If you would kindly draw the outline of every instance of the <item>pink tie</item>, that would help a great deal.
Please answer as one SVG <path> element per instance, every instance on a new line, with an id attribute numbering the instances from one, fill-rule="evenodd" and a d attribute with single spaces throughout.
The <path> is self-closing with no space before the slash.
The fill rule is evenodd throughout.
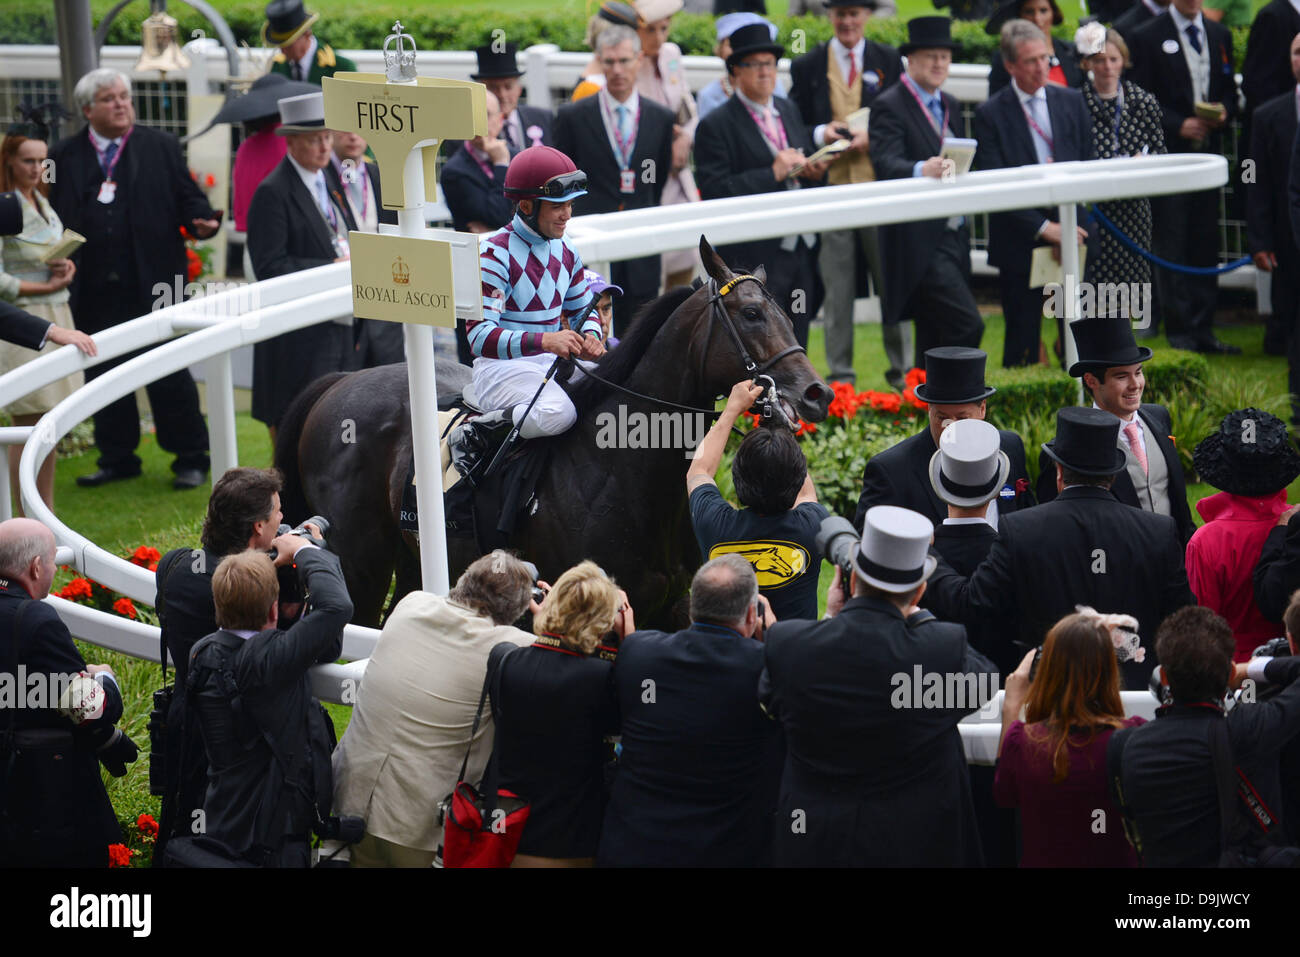
<path id="1" fill-rule="evenodd" d="M 850 48 L 849 52 L 850 70 L 846 85 L 847 85 L 851 92 L 858 77 L 858 72 L 856 62 L 856 56 L 854 51 Z"/>
<path id="2" fill-rule="evenodd" d="M 1130 422 L 1125 427 L 1125 432 L 1128 437 L 1131 451 L 1146 475 L 1149 473 L 1147 457 L 1141 440 L 1140 427 L 1137 422 Z"/>

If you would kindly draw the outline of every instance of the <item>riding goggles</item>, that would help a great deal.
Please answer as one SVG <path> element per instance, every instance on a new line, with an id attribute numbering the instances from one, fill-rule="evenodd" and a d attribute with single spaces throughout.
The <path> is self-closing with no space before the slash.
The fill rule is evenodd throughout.
<path id="1" fill-rule="evenodd" d="M 538 188 L 520 191 L 544 201 L 557 202 L 565 202 L 587 194 L 588 182 L 587 175 L 581 169 L 571 173 L 561 174 L 552 178 Z"/>

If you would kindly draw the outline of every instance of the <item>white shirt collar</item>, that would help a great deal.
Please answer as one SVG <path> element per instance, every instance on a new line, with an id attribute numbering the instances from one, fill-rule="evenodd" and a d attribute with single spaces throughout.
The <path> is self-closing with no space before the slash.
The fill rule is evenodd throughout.
<path id="1" fill-rule="evenodd" d="M 1013 79 L 1011 85 L 1021 103 L 1024 104 L 1033 99 L 1046 101 L 1046 84 L 1033 94 L 1029 94 L 1020 89 L 1017 82 Z"/>
<path id="2" fill-rule="evenodd" d="M 245 640 L 248 640 L 261 633 L 257 630 L 239 629 L 224 629 L 227 633 L 232 634 Z"/>
<path id="3" fill-rule="evenodd" d="M 961 525 L 984 524 L 988 525 L 992 528 L 992 523 L 985 517 L 970 517 L 954 518 L 950 517 L 944 519 L 942 525 Z"/>
<path id="4" fill-rule="evenodd" d="M 1193 23 L 1197 26 L 1199 35 L 1202 40 L 1202 45 L 1204 50 L 1206 33 L 1202 16 L 1199 12 L 1194 20 L 1190 20 L 1183 16 L 1172 4 L 1167 8 L 1181 38 L 1186 36 L 1186 28 Z"/>
<path id="5" fill-rule="evenodd" d="M 312 197 L 313 201 L 317 201 L 318 197 L 316 183 L 320 180 L 324 180 L 324 174 L 323 170 L 312 172 L 307 170 L 296 161 L 291 154 L 286 153 L 286 157 L 295 169 L 304 185 L 308 190 Z"/>
<path id="6" fill-rule="evenodd" d="M 1136 412 L 1135 412 L 1126 417 L 1117 415 L 1116 417 L 1119 418 L 1124 425 L 1137 421 L 1136 416 Z M 1100 406 L 1094 401 L 1091 407 L 1100 410 Z"/>
<path id="7" fill-rule="evenodd" d="M 87 129 L 92 142 L 100 152 L 104 151 L 110 142 L 118 144 L 120 148 L 123 136 L 119 136 L 111 139 L 100 134 L 91 126 L 87 125 Z"/>
<path id="8" fill-rule="evenodd" d="M 774 98 L 769 98 L 766 104 L 761 104 L 751 99 L 742 93 L 739 88 L 736 88 L 735 95 L 742 103 L 746 105 L 752 110 L 758 112 L 769 109 L 777 113 L 775 105 Z"/>
<path id="9" fill-rule="evenodd" d="M 621 103 L 609 93 L 607 87 L 602 87 L 597 95 L 602 98 L 603 105 L 612 116 L 619 105 L 625 106 L 629 111 L 634 116 L 639 106 L 639 94 L 635 87 L 628 98 Z"/>
<path id="10" fill-rule="evenodd" d="M 850 48 L 846 47 L 839 41 L 837 37 L 833 37 L 830 41 L 830 47 L 835 53 L 837 58 L 842 62 L 846 62 L 848 53 Z M 865 36 L 858 40 L 856 44 L 851 48 L 856 57 L 858 63 L 860 66 L 865 48 Z"/>

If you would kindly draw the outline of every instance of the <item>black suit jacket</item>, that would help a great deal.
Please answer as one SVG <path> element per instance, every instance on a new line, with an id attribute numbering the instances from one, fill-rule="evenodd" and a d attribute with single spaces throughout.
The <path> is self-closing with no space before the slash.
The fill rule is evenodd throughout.
<path id="1" fill-rule="evenodd" d="M 778 866 L 978 866 L 982 860 L 966 762 L 957 722 L 981 706 L 978 691 L 996 694 L 995 665 L 968 646 L 964 629 L 921 612 L 906 621 L 895 605 L 872 598 L 852 598 L 833 620 L 774 624 L 765 637 L 766 663 L 759 694 L 765 708 L 785 729 L 787 753 L 774 829 L 774 863 Z M 962 697 L 918 707 L 926 675 L 962 676 Z"/>
<path id="2" fill-rule="evenodd" d="M 362 165 L 370 179 L 377 208 L 377 220 L 379 224 L 398 225 L 397 210 L 385 209 L 383 205 L 382 186 L 380 171 L 377 163 L 365 160 Z M 344 193 L 342 178 L 332 161 L 325 169 L 329 191 L 335 203 L 350 212 L 351 208 Z"/>
<path id="3" fill-rule="evenodd" d="M 1180 458 L 1172 437 L 1171 416 L 1165 407 L 1154 404 L 1142 404 L 1137 413 L 1149 427 L 1154 435 L 1168 472 L 1171 513 L 1184 546 L 1190 539 L 1196 527 L 1186 500 L 1186 484 Z M 1039 464 L 1040 470 L 1037 488 L 1038 500 L 1042 504 L 1057 497 L 1055 462 L 1040 450 Z M 1111 491 L 1118 500 L 1135 508 L 1141 508 L 1132 480 L 1126 470 L 1117 474 Z"/>
<path id="4" fill-rule="evenodd" d="M 832 120 L 828 71 L 829 41 L 792 61 L 789 98 L 797 107 L 806 125 L 810 142 L 815 128 Z M 867 39 L 864 44 L 863 61 L 859 66 L 861 77 L 860 106 L 870 108 L 881 93 L 897 84 L 902 70 L 901 56 L 898 49 Z"/>
<path id="5" fill-rule="evenodd" d="M 0 861 L 12 867 L 104 867 L 107 863 L 107 845 L 121 840 L 120 830 L 101 777 L 100 764 L 94 750 L 123 714 L 123 699 L 114 681 L 104 678 L 105 706 L 102 714 L 78 726 L 58 713 L 52 703 L 45 707 L 18 707 L 30 687 L 10 665 L 14 659 L 30 680 L 79 673 L 87 666 L 66 627 L 50 604 L 31 600 L 20 584 L 9 582 L 0 587 L 0 674 L 21 699 L 0 709 L 0 735 L 7 730 L 12 715 L 17 732 L 65 732 L 75 744 L 56 751 L 34 750 L 18 755 L 11 766 L 9 755 L 0 756 L 0 796 L 19 832 L 11 843 L 0 828 Z M 13 631 L 16 613 L 28 601 L 19 636 Z M 52 681 L 44 686 L 58 692 L 61 687 Z"/>
<path id="6" fill-rule="evenodd" d="M 40 349 L 44 343 L 46 334 L 52 323 L 32 315 L 9 303 L 0 303 L 0 338 L 13 343 L 33 350 Z"/>
<path id="7" fill-rule="evenodd" d="M 1058 38 L 1052 37 L 1053 55 L 1058 61 L 1065 76 L 1067 86 L 1074 89 L 1081 88 L 1084 76 L 1074 46 Z M 1011 79 L 999 51 L 992 57 L 988 81 L 988 93 L 990 97 L 1010 83 Z M 1100 15 L 1095 10 L 1093 15 Z"/>
<path id="8" fill-rule="evenodd" d="M 787 188 L 775 179 L 772 170 L 773 156 L 765 139 L 744 105 L 733 95 L 727 102 L 704 117 L 697 126 L 695 143 L 696 179 L 703 200 L 780 191 Z M 781 238 L 774 238 L 717 246 L 718 252 L 732 268 L 750 268 L 779 261 Z M 791 148 L 803 148 L 805 156 L 815 152 L 810 134 L 794 104 L 781 96 L 773 94 L 772 102 L 782 121 Z M 805 188 L 813 184 L 803 181 Z"/>
<path id="9" fill-rule="evenodd" d="M 588 194 L 574 201 L 574 215 L 582 215 L 658 206 L 671 169 L 674 116 L 672 111 L 644 96 L 639 96 L 640 119 L 632 155 L 631 169 L 635 172 L 635 193 L 620 193 L 620 163 L 616 159 L 603 125 L 599 94 L 560 107 L 554 129 L 555 146 L 570 157 L 588 176 Z M 660 257 L 656 255 L 626 261 L 621 269 L 625 294 L 637 297 L 652 297 L 658 293 L 660 276 Z"/>
<path id="10" fill-rule="evenodd" d="M 861 531 L 866 511 L 875 505 L 892 505 L 917 511 L 939 526 L 948 516 L 948 506 L 938 497 L 929 480 L 929 462 L 937 450 L 928 426 L 920 432 L 871 457 L 866 464 L 863 475 L 863 488 L 854 518 L 854 527 Z M 1032 506 L 1036 503 L 1029 488 L 1023 442 L 1018 433 L 999 429 L 1001 450 L 1009 457 L 1010 469 L 1006 484 L 1016 491 L 1015 496 L 998 497 L 999 523 L 1003 514 Z"/>
<path id="11" fill-rule="evenodd" d="M 1115 18 L 1112 24 L 1113 28 L 1129 41 L 1134 33 L 1155 17 L 1141 0 L 1137 0 L 1124 12 Z"/>
<path id="12" fill-rule="evenodd" d="M 1191 76 L 1180 44 L 1172 53 L 1165 52 L 1164 45 L 1167 41 L 1179 42 L 1178 29 L 1167 10 L 1135 31 L 1129 41 L 1132 65 L 1127 78 L 1155 96 L 1162 108 L 1162 123 L 1168 152 L 1194 152 L 1193 143 L 1179 136 L 1179 128 L 1185 119 L 1194 115 L 1194 94 Z M 1229 121 L 1237 113 L 1237 95 L 1231 31 L 1207 17 L 1202 17 L 1209 51 L 1209 74 L 1208 101 L 1224 103 Z M 1222 153 L 1222 131 L 1213 134 L 1200 151 Z"/>
<path id="13" fill-rule="evenodd" d="M 221 631 L 196 643 L 191 656 L 187 707 L 201 729 L 209 764 L 209 783 L 204 805 L 208 833 L 241 854 L 259 841 L 275 847 L 285 835 L 305 836 L 314 820 L 313 801 L 323 816 L 333 801 L 328 741 L 320 755 L 321 722 L 329 720 L 312 696 L 308 670 L 313 664 L 335 661 L 341 652 L 343 629 L 354 612 L 336 555 L 320 548 L 303 548 L 294 556 L 299 575 L 311 597 L 311 610 L 286 631 L 270 628 L 248 639 L 226 658 L 239 692 L 241 714 L 237 715 L 215 676 L 205 672 L 213 663 L 215 639 L 230 633 Z M 288 822 L 270 823 L 271 815 L 284 789 L 295 792 L 288 801 Z M 252 735 L 243 722 L 252 723 Z"/>
<path id="14" fill-rule="evenodd" d="M 336 257 L 332 235 L 313 196 L 303 183 L 287 155 L 258 186 L 248 210 L 248 248 L 255 272 L 260 281 L 302 270 L 332 263 Z M 344 218 L 349 230 L 356 228 L 349 205 L 335 199 L 335 206 Z"/>
<path id="15" fill-rule="evenodd" d="M 1273 97 L 1294 89 L 1295 79 L 1290 68 L 1289 49 L 1294 36 L 1300 32 L 1300 15 L 1288 0 L 1272 0 L 1257 12 L 1250 28 L 1242 70 L 1242 90 L 1245 96 L 1247 113 L 1251 113 Z"/>
<path id="16" fill-rule="evenodd" d="M 441 183 L 444 198 L 453 216 L 454 228 L 459 231 L 467 231 L 469 221 L 479 221 L 494 229 L 507 225 L 513 216 L 513 205 L 503 194 L 507 165 L 493 166 L 491 181 L 486 177 L 482 169 L 463 146 L 452 153 L 442 168 Z"/>
<path id="17" fill-rule="evenodd" d="M 1282 692 L 1269 700 L 1239 705 L 1225 716 L 1214 705 L 1162 707 L 1155 720 L 1128 731 L 1116 731 L 1108 745 L 1108 753 L 1122 753 L 1120 774 L 1125 800 L 1142 842 L 1144 867 L 1216 867 L 1220 856 L 1220 815 L 1209 739 L 1213 721 L 1225 721 L 1234 765 L 1247 775 L 1265 806 L 1280 815 L 1284 797 L 1279 777 L 1279 753 L 1300 728 L 1300 658 L 1274 658 L 1266 667 L 1265 677 L 1270 685 L 1286 686 Z M 1242 831 L 1260 832 L 1240 802 L 1232 801 L 1242 816 Z"/>
<path id="18" fill-rule="evenodd" d="M 1294 514 L 1285 527 L 1275 526 L 1266 538 L 1253 574 L 1254 593 L 1257 606 L 1264 617 L 1273 622 L 1280 623 L 1291 596 L 1300 586 L 1300 522 Z"/>
<path id="19" fill-rule="evenodd" d="M 975 138 L 978 142 L 976 160 L 980 169 L 996 169 L 1038 164 L 1032 133 L 1013 84 L 1009 84 L 992 96 L 976 110 L 974 121 Z M 1016 273 L 1029 273 L 1031 252 L 1036 243 L 1035 234 L 1044 220 L 1058 221 L 1058 209 L 1045 207 L 989 214 L 989 265 Z M 1095 150 L 1091 134 L 1091 117 L 1079 91 L 1049 84 L 1045 87 L 1056 162 L 1094 159 Z M 1080 214 L 1079 223 L 1086 217 Z"/>
<path id="20" fill-rule="evenodd" d="M 1300 257 L 1289 213 L 1289 189 L 1293 148 L 1297 138 L 1296 98 L 1293 85 L 1289 90 L 1261 105 L 1253 115 L 1251 156 L 1256 161 L 1255 182 L 1247 186 L 1247 236 L 1251 252 L 1272 251 L 1278 256 L 1278 268 L 1294 272 L 1300 265 Z"/>
<path id="21" fill-rule="evenodd" d="M 1145 655 L 1143 663 L 1128 662 L 1121 666 L 1128 689 L 1143 689 L 1156 662 L 1154 643 L 1156 629 L 1169 613 L 1195 602 L 1185 571 L 1183 546 L 1172 518 L 1131 508 L 1102 488 L 1078 486 L 1068 488 L 1053 501 L 1000 519 L 998 540 L 972 576 L 965 580 L 941 560 L 922 601 L 944 620 L 973 623 L 988 615 L 1018 615 L 1018 639 L 1026 648 L 1040 645 L 1050 627 L 1081 603 L 1102 612 L 1131 614 L 1138 619 Z"/>
<path id="22" fill-rule="evenodd" d="M 987 556 L 999 534 L 986 521 L 958 524 L 936 524 L 934 531 L 934 548 L 960 576 L 969 577 Z M 1016 624 L 1014 617 L 999 617 L 982 620 L 967 627 L 968 639 L 972 647 L 994 662 L 1003 676 L 1013 672 L 1027 649 L 1018 649 L 1013 640 Z"/>
<path id="23" fill-rule="evenodd" d="M 872 104 L 869 125 L 871 157 L 877 180 L 912 178 L 914 163 L 939 155 L 943 144 L 927 112 L 902 83 L 896 83 L 877 97 Z M 890 323 L 902 320 L 904 307 L 926 272 L 928 264 L 946 229 L 946 219 L 934 219 L 880 226 L 880 250 L 884 273 L 882 296 L 883 322 Z M 952 125 L 960 125 L 961 104 L 952 95 L 940 92 Z M 964 224 L 959 233 L 963 244 L 969 248 L 969 231 Z M 961 259 L 968 272 L 969 256 Z"/>
<path id="24" fill-rule="evenodd" d="M 178 228 L 191 225 L 193 218 L 208 219 L 216 214 L 190 175 L 175 136 L 135 124 L 121 150 L 113 176 L 121 185 L 116 202 L 124 202 L 136 275 L 122 279 L 143 301 L 152 302 L 154 283 L 171 285 L 187 271 L 185 247 Z M 104 177 L 86 128 L 54 145 L 49 154 L 58 172 L 49 199 L 65 227 L 86 235 L 88 244 L 72 256 L 80 267 L 90 248 L 109 241 L 86 224 L 86 212 L 95 202 Z M 80 327 L 95 332 L 95 305 L 84 297 L 88 287 L 93 287 L 96 279 L 80 269 L 70 288 L 70 307 Z"/>
<path id="25" fill-rule="evenodd" d="M 622 720 L 622 751 L 602 830 L 598 862 L 615 866 L 757 866 L 764 863 L 780 767 L 778 727 L 765 716 L 758 704 L 757 689 L 764 662 L 764 644 L 727 630 L 695 626 L 673 634 L 654 631 L 635 632 L 620 644 L 613 677 Z M 655 682 L 656 695 L 649 701 L 643 683 L 648 677 Z"/>

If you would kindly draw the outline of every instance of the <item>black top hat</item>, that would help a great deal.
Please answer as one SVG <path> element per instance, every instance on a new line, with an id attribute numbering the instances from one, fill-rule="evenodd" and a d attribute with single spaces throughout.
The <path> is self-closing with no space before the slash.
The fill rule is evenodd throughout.
<path id="1" fill-rule="evenodd" d="M 518 69 L 517 60 L 517 45 L 508 42 L 501 50 L 494 50 L 495 44 L 480 46 L 475 49 L 478 66 L 478 72 L 471 74 L 471 79 L 476 82 L 491 78 L 510 78 L 522 76 L 523 72 Z"/>
<path id="2" fill-rule="evenodd" d="M 290 44 L 319 18 L 319 14 L 307 12 L 301 0 L 271 0 L 265 10 L 266 21 L 262 29 L 262 40 L 264 45 L 283 46 Z"/>
<path id="3" fill-rule="evenodd" d="M 911 19 L 907 24 L 908 30 L 908 41 L 900 46 L 900 52 L 905 56 L 918 49 L 943 48 L 956 52 L 960 50 L 960 45 L 951 38 L 951 18 L 943 16 L 923 16 Z"/>
<path id="4" fill-rule="evenodd" d="M 772 40 L 770 29 L 766 23 L 756 23 L 740 27 L 730 35 L 731 53 L 726 60 L 726 65 L 730 71 L 739 61 L 750 55 L 757 53 L 771 53 L 779 60 L 785 53 L 784 46 Z"/>
<path id="5" fill-rule="evenodd" d="M 1010 0 L 996 9 L 987 22 L 985 28 L 986 34 L 998 36 L 1004 24 L 1010 20 L 1020 18 L 1020 9 L 1028 0 Z M 1053 25 L 1060 25 L 1064 20 L 1063 13 L 1055 0 L 1048 0 L 1053 12 Z"/>
<path id="6" fill-rule="evenodd" d="M 1115 416 L 1097 408 L 1071 406 L 1058 409 L 1056 434 L 1053 442 L 1043 444 L 1042 449 L 1051 459 L 1067 468 L 1084 475 L 1101 476 L 1117 474 L 1126 467 L 1125 455 L 1117 446 L 1121 421 Z"/>
<path id="7" fill-rule="evenodd" d="M 877 9 L 878 5 L 877 0 L 823 0 L 823 4 L 826 8 L 847 7 L 865 7 L 873 10 Z"/>
<path id="8" fill-rule="evenodd" d="M 1078 357 L 1067 373 L 1073 377 L 1080 377 L 1086 372 L 1095 372 L 1109 367 L 1131 365 L 1147 362 L 1153 354 L 1151 349 L 1136 344 L 1129 320 L 1123 317 L 1094 317 L 1070 322 L 1069 329 L 1074 335 Z"/>
<path id="9" fill-rule="evenodd" d="M 994 394 L 997 390 L 984 384 L 984 377 L 987 353 L 975 348 L 950 346 L 933 348 L 925 352 L 926 381 L 915 388 L 916 397 L 929 404 L 952 405 L 978 402 Z"/>
<path id="10" fill-rule="evenodd" d="M 1269 496 L 1288 486 L 1300 473 L 1300 457 L 1289 443 L 1286 426 L 1281 419 L 1259 409 L 1248 408 L 1229 413 L 1223 420 L 1219 429 L 1200 442 L 1193 451 L 1193 465 L 1202 480 L 1223 491 L 1247 497 Z"/>

